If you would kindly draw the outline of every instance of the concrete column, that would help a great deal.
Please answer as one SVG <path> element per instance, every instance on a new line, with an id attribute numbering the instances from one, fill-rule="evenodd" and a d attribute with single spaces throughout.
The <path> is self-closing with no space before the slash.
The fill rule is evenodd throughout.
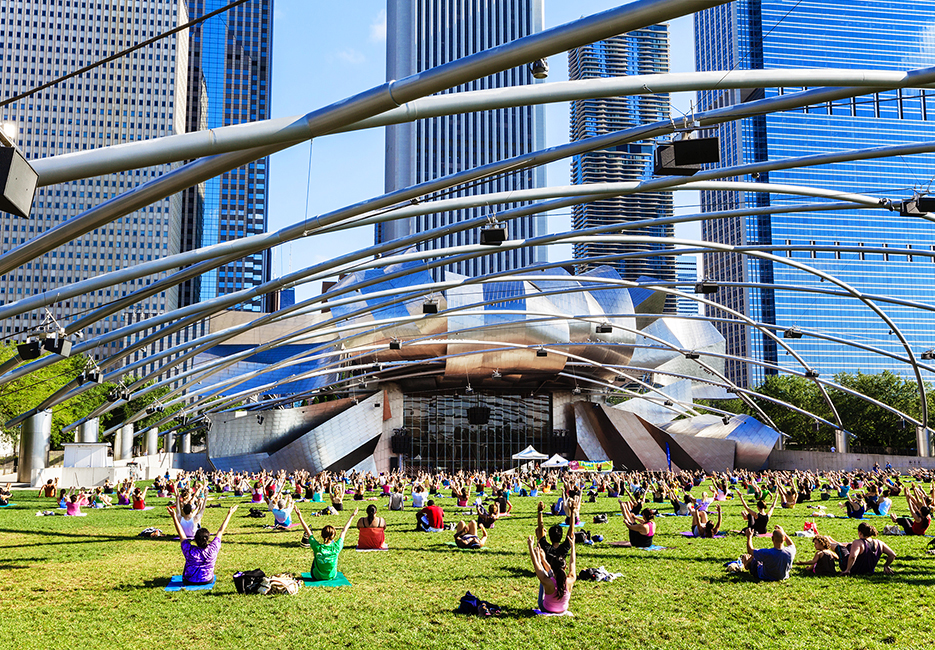
<path id="1" fill-rule="evenodd" d="M 75 442 L 96 443 L 99 441 L 99 418 L 93 418 L 78 426 Z"/>
<path id="2" fill-rule="evenodd" d="M 37 413 L 24 421 L 21 427 L 17 477 L 17 481 L 31 484 L 33 471 L 46 468 L 51 439 L 52 411 L 46 410 Z"/>
<path id="3" fill-rule="evenodd" d="M 849 436 L 847 432 L 840 429 L 835 429 L 835 448 L 838 453 L 849 453 Z"/>
<path id="4" fill-rule="evenodd" d="M 920 457 L 927 457 L 931 456 L 931 439 L 929 430 L 926 428 L 916 426 L 917 442 L 917 455 Z"/>
<path id="5" fill-rule="evenodd" d="M 132 460 L 134 433 L 134 428 L 133 424 L 129 424 L 122 427 L 118 430 L 119 438 L 115 437 L 115 445 L 114 454 L 115 460 Z M 119 439 L 119 445 L 117 444 Z"/>
<path id="6" fill-rule="evenodd" d="M 171 453 L 174 441 L 174 431 L 169 431 L 164 434 L 164 448 L 167 453 Z"/>
<path id="7" fill-rule="evenodd" d="M 186 433 L 181 436 L 180 453 L 189 454 L 191 453 L 191 433 Z"/>
<path id="8" fill-rule="evenodd" d="M 152 456 L 156 456 L 158 453 L 158 446 L 159 434 L 158 429 L 152 428 L 146 432 L 146 439 L 147 455 Z"/>

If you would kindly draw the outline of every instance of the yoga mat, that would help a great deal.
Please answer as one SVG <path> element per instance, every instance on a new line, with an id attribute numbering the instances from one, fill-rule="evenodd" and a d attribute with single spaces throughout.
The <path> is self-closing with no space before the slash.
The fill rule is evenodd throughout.
<path id="1" fill-rule="evenodd" d="M 385 551 L 389 550 L 389 546 L 385 548 L 369 549 L 364 549 L 358 548 L 354 549 L 358 552 L 364 552 L 381 551 Z"/>
<path id="2" fill-rule="evenodd" d="M 277 524 L 263 526 L 264 529 L 277 530 L 287 530 L 298 527 L 300 524 L 297 522 L 292 522 L 289 526 L 285 526 Z"/>
<path id="3" fill-rule="evenodd" d="M 487 550 L 487 546 L 482 546 L 479 548 L 463 548 L 458 546 L 455 542 L 451 541 L 444 544 L 457 550 L 470 551 L 474 551 Z"/>
<path id="4" fill-rule="evenodd" d="M 556 613 L 548 612 L 537 609 L 532 609 L 533 613 L 538 616 L 556 616 L 561 617 L 563 616 L 574 617 L 573 613 L 567 610 L 561 613 Z"/>
<path id="5" fill-rule="evenodd" d="M 83 513 L 78 513 L 70 515 L 66 513 L 64 516 L 77 517 L 82 517 L 87 516 L 87 513 L 81 512 Z"/>
<path id="6" fill-rule="evenodd" d="M 304 584 L 304 586 L 313 587 L 329 587 L 352 586 L 342 573 L 338 571 L 335 578 L 331 580 L 314 580 L 309 572 L 301 574 L 300 579 Z"/>
<path id="7" fill-rule="evenodd" d="M 155 506 L 145 506 L 144 508 L 140 509 L 135 509 L 131 507 L 126 508 L 132 511 L 146 511 L 154 509 Z"/>
<path id="8" fill-rule="evenodd" d="M 169 585 L 165 587 L 164 591 L 171 592 L 185 591 L 206 590 L 210 590 L 215 586 L 216 580 L 216 576 L 213 576 L 211 581 L 208 583 L 200 585 L 185 585 L 183 582 L 183 577 L 180 575 L 175 575 L 171 577 Z"/>
<path id="9" fill-rule="evenodd" d="M 575 525 L 575 527 L 579 527 L 584 526 L 584 522 L 576 522 Z M 560 523 L 559 526 L 564 527 L 568 527 L 568 524 L 566 523 Z"/>
<path id="10" fill-rule="evenodd" d="M 5 508 L 14 506 L 18 505 L 15 503 L 7 503 L 9 504 L 1 505 L 0 504 L 0 508 Z"/>
<path id="11" fill-rule="evenodd" d="M 660 546 L 655 544 L 647 547 L 623 546 L 623 542 L 610 542 L 609 545 L 617 547 L 629 548 L 633 548 L 650 551 L 665 550 L 669 547 Z"/>
<path id="12" fill-rule="evenodd" d="M 679 533 L 684 537 L 696 538 L 696 537 L 691 531 L 684 531 Z M 727 537 L 723 534 L 715 534 L 712 538 L 714 539 Z M 698 536 L 697 539 L 706 539 Z"/>

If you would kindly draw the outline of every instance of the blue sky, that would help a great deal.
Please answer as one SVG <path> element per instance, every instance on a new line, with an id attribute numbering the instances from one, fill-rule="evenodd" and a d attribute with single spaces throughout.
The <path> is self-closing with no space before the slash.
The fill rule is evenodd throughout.
<path id="1" fill-rule="evenodd" d="M 350 2 L 324 2 L 320 0 L 276 0 L 273 36 L 273 117 L 301 115 L 385 82 L 385 0 L 354 0 Z M 383 193 L 384 133 L 383 128 L 319 138 L 311 144 L 300 145 L 274 155 L 271 164 L 269 230 L 274 230 L 299 220 Z M 273 274 L 277 276 L 373 243 L 372 226 L 336 235 L 310 238 L 281 247 L 274 252 Z M 545 1 L 545 22 L 547 28 L 622 4 L 605 0 Z M 671 71 L 693 71 L 691 17 L 677 20 L 670 25 Z M 567 104 L 557 104 L 547 108 L 547 146 L 568 142 Z M 566 185 L 569 181 L 568 163 L 556 163 L 548 168 L 549 185 Z M 550 82 L 567 79 L 567 57 L 559 55 L 550 58 Z M 549 217 L 549 230 L 558 231 L 570 228 L 568 216 L 558 215 Z M 691 97 L 685 94 L 672 97 L 672 104 L 686 112 Z M 318 293 L 318 284 L 297 289 L 299 299 Z M 678 199 L 685 209 L 697 200 L 689 192 Z M 700 235 L 696 227 L 678 231 L 677 235 L 694 238 Z M 571 254 L 560 248 L 549 253 L 555 258 Z"/>

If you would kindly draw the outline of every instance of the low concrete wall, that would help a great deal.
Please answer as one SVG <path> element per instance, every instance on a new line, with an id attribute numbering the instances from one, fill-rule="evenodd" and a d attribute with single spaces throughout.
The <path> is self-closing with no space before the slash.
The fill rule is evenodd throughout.
<path id="1" fill-rule="evenodd" d="M 824 452 L 783 450 L 773 450 L 770 454 L 768 460 L 768 468 L 774 470 L 803 470 L 840 471 L 871 470 L 876 463 L 882 468 L 888 463 L 895 469 L 935 468 L 935 457 L 898 456 L 879 454 L 840 453 Z"/>

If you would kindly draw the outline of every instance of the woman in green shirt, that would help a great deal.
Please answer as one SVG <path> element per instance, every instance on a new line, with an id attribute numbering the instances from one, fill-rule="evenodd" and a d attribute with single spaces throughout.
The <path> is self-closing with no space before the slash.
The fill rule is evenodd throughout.
<path id="1" fill-rule="evenodd" d="M 298 507 L 296 507 L 295 511 L 308 539 L 314 554 L 311 570 L 311 574 L 314 580 L 331 580 L 336 577 L 338 556 L 344 545 L 344 540 L 352 521 L 360 509 L 355 509 L 341 532 L 340 536 L 336 539 L 336 529 L 330 525 L 324 526 L 321 533 L 323 542 L 318 542 L 313 536 Z"/>

